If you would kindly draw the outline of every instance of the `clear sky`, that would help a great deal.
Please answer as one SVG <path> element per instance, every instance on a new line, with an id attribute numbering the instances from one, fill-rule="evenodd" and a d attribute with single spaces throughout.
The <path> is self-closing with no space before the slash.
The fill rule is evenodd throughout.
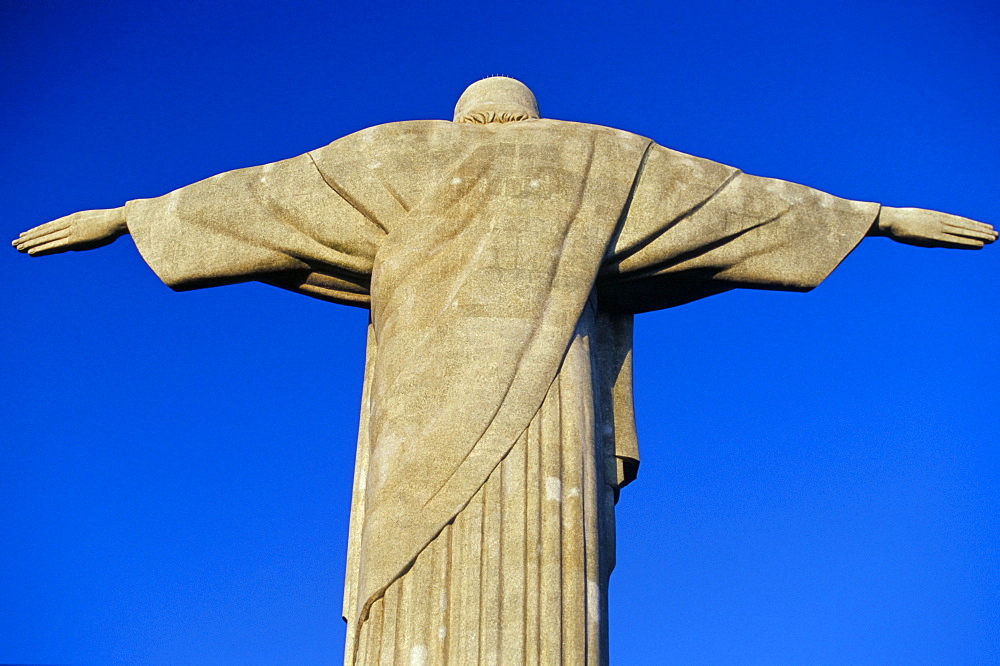
<path id="1" fill-rule="evenodd" d="M 519 78 L 535 90 L 544 116 L 626 128 L 672 148 L 855 199 L 940 210 L 1000 223 L 1000 5 L 990 0 L 823 2 L 490 3 L 30 1 L 0 2 L 0 229 L 6 237 L 63 214 L 158 195 L 219 172 L 294 156 L 374 123 L 449 116 L 465 85 L 497 72 Z M 611 589 L 611 658 L 618 664 L 978 664 L 1000 662 L 1000 454 L 995 413 L 1000 374 L 1000 246 L 977 252 L 917 249 L 868 239 L 813 293 L 733 292 L 636 319 L 636 393 L 643 466 L 619 504 L 618 563 Z M 344 630 L 339 616 L 366 313 L 256 284 L 176 294 L 162 285 L 125 238 L 104 249 L 37 259 L 0 251 L 0 342 L 0 662 L 41 664 L 325 664 L 340 660 Z"/>

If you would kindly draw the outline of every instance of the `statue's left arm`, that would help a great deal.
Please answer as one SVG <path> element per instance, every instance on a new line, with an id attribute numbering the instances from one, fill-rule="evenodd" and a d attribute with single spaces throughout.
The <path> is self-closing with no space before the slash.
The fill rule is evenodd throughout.
<path id="1" fill-rule="evenodd" d="M 978 249 L 998 238 L 991 225 L 944 213 L 913 208 L 894 208 L 839 198 L 802 185 L 745 174 L 731 167 L 653 145 L 638 177 L 632 200 L 620 230 L 609 249 L 598 284 L 603 304 L 609 308 L 638 312 L 672 306 L 738 287 L 806 291 L 818 285 L 865 236 L 886 236 L 899 242 L 925 247 Z"/>
<path id="2" fill-rule="evenodd" d="M 12 244 L 20 251 L 35 256 L 99 247 L 129 233 L 146 262 L 170 288 L 181 290 L 258 280 L 335 302 L 367 306 L 372 261 L 385 232 L 372 220 L 347 201 L 326 182 L 310 154 L 266 165 L 223 173 L 156 198 L 133 200 L 121 208 L 78 212 L 23 232 Z"/>

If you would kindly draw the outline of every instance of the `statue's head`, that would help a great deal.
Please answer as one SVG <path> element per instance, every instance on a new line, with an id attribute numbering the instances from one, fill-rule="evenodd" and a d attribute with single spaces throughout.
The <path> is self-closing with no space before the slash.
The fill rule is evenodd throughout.
<path id="1" fill-rule="evenodd" d="M 481 124 L 495 122 L 499 123 L 539 118 L 538 106 L 534 95 L 529 88 L 516 79 L 502 76 L 496 76 L 480 80 L 472 84 L 463 92 L 456 105 L 454 115 L 454 122 L 463 122 Z"/>

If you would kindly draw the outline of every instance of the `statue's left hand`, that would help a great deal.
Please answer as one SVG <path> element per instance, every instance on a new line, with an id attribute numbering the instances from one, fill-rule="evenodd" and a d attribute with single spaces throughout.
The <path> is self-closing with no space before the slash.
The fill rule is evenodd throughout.
<path id="1" fill-rule="evenodd" d="M 883 206 L 871 234 L 886 236 L 898 242 L 921 247 L 935 247 L 965 249 L 979 249 L 986 245 L 994 242 L 998 236 L 997 231 L 990 225 L 962 217 L 935 211 L 916 208 L 896 208 Z"/>
<path id="2" fill-rule="evenodd" d="M 128 232 L 125 221 L 124 208 L 83 211 L 72 214 L 38 226 L 22 233 L 11 244 L 20 252 L 35 256 L 59 253 L 71 250 L 88 250 L 106 245 Z"/>

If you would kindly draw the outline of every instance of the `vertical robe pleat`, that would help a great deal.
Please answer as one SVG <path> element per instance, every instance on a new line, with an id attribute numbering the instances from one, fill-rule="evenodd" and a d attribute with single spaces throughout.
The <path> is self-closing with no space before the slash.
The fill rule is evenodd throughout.
<path id="1" fill-rule="evenodd" d="M 588 308 L 559 372 L 537 414 L 500 465 L 456 518 L 424 549 L 407 572 L 387 588 L 383 598 L 375 602 L 357 632 L 356 664 L 435 665 L 607 664 L 607 586 L 614 555 L 606 550 L 613 545 L 613 488 L 605 478 L 607 452 L 596 430 L 588 322 L 592 322 L 592 309 Z"/>

